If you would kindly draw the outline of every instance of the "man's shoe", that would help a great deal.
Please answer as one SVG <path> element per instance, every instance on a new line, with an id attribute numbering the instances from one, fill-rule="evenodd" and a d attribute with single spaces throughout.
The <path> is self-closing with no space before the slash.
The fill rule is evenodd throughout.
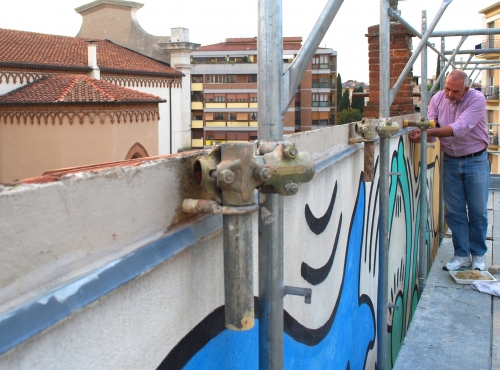
<path id="1" fill-rule="evenodd" d="M 472 256 L 472 270 L 485 270 L 484 256 Z"/>
<path id="2" fill-rule="evenodd" d="M 471 265 L 470 259 L 467 255 L 467 257 L 454 256 L 449 263 L 446 264 L 446 268 L 449 272 L 450 271 L 456 270 L 462 267 L 470 267 Z M 483 266 L 484 268 L 484 263 Z"/>

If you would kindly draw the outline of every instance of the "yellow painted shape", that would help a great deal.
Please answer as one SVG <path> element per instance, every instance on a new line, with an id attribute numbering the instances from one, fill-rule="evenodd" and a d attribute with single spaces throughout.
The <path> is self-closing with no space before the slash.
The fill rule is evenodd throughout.
<path id="1" fill-rule="evenodd" d="M 224 108 L 226 107 L 226 103 L 219 103 L 207 102 L 206 104 L 206 108 Z"/>
<path id="2" fill-rule="evenodd" d="M 242 102 L 229 102 L 231 103 L 227 103 L 227 108 L 248 108 L 248 103 Z"/>
<path id="3" fill-rule="evenodd" d="M 191 83 L 191 91 L 203 91 L 203 83 Z"/>
<path id="4" fill-rule="evenodd" d="M 205 126 L 208 127 L 224 127 L 226 126 L 226 122 L 222 121 L 206 121 Z"/>

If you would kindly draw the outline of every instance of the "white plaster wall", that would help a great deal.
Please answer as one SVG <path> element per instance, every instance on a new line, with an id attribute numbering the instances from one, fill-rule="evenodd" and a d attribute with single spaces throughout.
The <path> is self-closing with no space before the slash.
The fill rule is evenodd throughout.
<path id="1" fill-rule="evenodd" d="M 112 168 L 98 173 L 87 173 L 68 176 L 64 181 L 42 184 L 0 188 L 0 252 L 2 256 L 0 263 L 0 313 L 48 289 L 126 254 L 162 234 L 174 221 L 181 205 L 180 187 L 174 186 L 179 180 L 179 168 L 182 164 L 179 156 L 145 163 L 137 167 Z"/>
<path id="2" fill-rule="evenodd" d="M 30 370 L 35 369 L 68 370 L 109 369 L 155 369 L 173 347 L 201 320 L 224 302 L 222 232 L 219 232 L 162 264 L 150 272 L 134 280 L 29 341 L 0 357 L 0 369 Z"/>
<path id="3" fill-rule="evenodd" d="M 135 90 L 159 96 L 163 100 L 167 101 L 164 103 L 159 103 L 159 111 L 160 119 L 158 122 L 158 145 L 159 155 L 170 154 L 170 128 L 169 130 L 170 122 L 170 118 L 169 87 L 157 87 L 137 86 L 129 87 Z M 178 109 L 179 106 L 175 105 L 172 101 L 172 107 L 174 111 Z M 180 90 L 180 88 L 172 88 L 172 96 L 175 90 Z"/>

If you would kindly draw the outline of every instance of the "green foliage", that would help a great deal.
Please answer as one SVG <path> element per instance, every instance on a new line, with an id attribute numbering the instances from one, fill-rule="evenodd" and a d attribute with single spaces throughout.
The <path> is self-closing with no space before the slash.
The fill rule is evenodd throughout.
<path id="1" fill-rule="evenodd" d="M 360 111 L 362 114 L 364 111 L 364 98 L 362 97 L 354 97 L 352 98 L 351 107 L 352 109 L 356 109 Z M 353 92 L 363 92 L 363 87 L 361 86 L 354 88 Z"/>
<path id="2" fill-rule="evenodd" d="M 342 90 L 342 81 L 340 73 L 337 76 L 337 87 L 336 85 L 337 93 L 337 99 L 336 106 L 339 107 L 340 105 L 341 100 L 342 96 L 341 92 Z"/>
<path id="3" fill-rule="evenodd" d="M 361 121 L 362 117 L 363 119 L 363 114 L 357 109 L 351 109 L 349 108 L 338 113 L 337 122 L 338 125 L 348 123 Z"/>
<path id="4" fill-rule="evenodd" d="M 349 90 L 347 89 L 346 88 L 342 95 L 342 97 L 340 103 L 338 107 L 338 112 L 340 112 L 344 110 L 349 109 L 350 105 L 350 101 Z"/>

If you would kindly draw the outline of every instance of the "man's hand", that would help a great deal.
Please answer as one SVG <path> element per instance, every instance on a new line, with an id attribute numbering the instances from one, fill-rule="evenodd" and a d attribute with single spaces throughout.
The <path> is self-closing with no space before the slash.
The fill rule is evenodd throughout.
<path id="1" fill-rule="evenodd" d="M 415 129 L 409 133 L 409 137 L 412 142 L 416 143 L 420 143 L 421 141 L 421 130 L 419 129 Z"/>

